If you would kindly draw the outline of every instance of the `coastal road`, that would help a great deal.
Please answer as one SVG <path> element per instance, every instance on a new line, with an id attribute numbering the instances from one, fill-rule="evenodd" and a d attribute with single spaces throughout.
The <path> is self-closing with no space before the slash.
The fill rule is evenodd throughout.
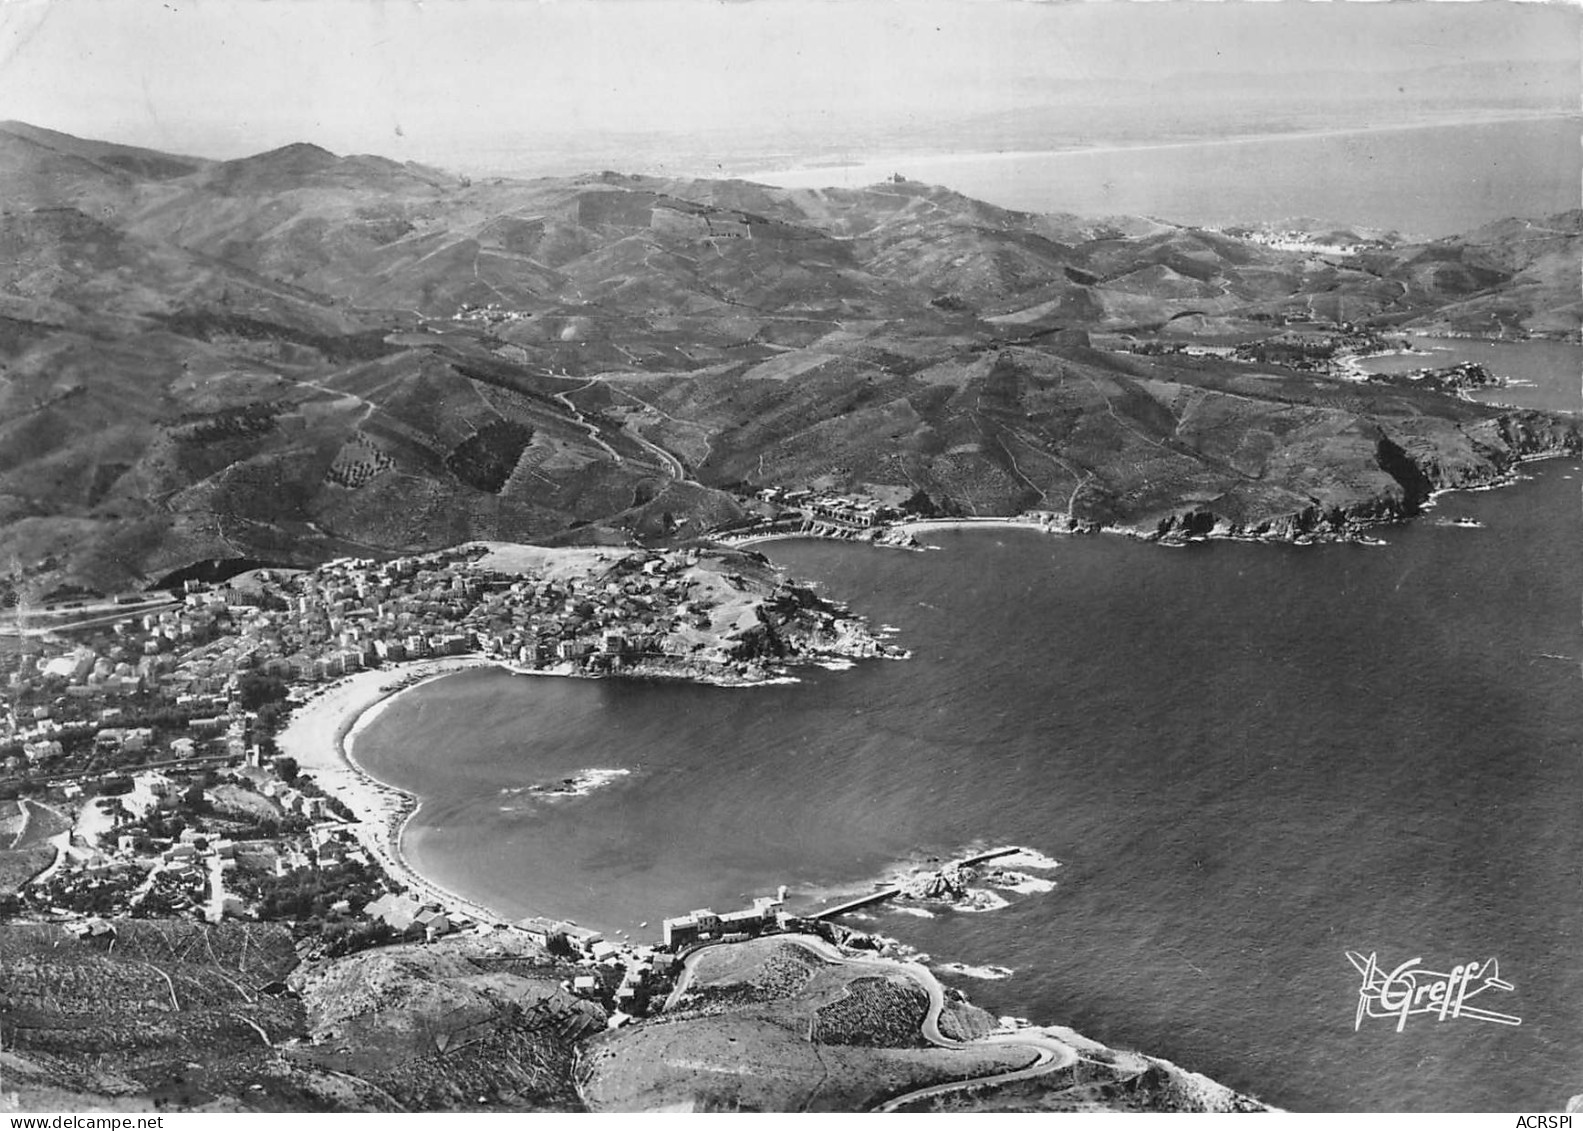
<path id="1" fill-rule="evenodd" d="M 1010 1083 L 1033 1078 L 1068 1067 L 1082 1059 L 1075 1048 L 1037 1029 L 992 1034 L 970 1041 L 956 1041 L 944 1036 L 938 1025 L 945 1003 L 943 987 L 928 969 L 916 963 L 879 959 L 858 959 L 847 956 L 823 940 L 809 935 L 789 935 L 782 938 L 808 949 L 830 962 L 871 970 L 881 975 L 900 972 L 912 978 L 926 993 L 929 1005 L 919 1030 L 927 1041 L 939 1048 L 978 1051 L 988 1044 L 1031 1050 L 1035 1056 L 1033 1063 L 1022 1068 L 913 1090 L 879 1104 L 874 1110 L 890 1112 L 915 1101 L 958 1091 Z M 665 1003 L 664 1012 L 673 1008 L 690 985 L 698 959 L 709 948 L 733 943 L 712 943 L 687 954 L 675 988 Z"/>

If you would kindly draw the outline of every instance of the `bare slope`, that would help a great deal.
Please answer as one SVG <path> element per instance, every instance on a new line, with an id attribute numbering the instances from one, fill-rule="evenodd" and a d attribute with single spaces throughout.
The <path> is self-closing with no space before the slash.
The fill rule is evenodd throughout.
<path id="1" fill-rule="evenodd" d="M 0 507 L 0 553 L 15 587 L 39 596 L 65 584 L 109 592 L 201 558 L 236 556 L 308 561 L 338 552 L 404 552 L 472 538 L 558 540 L 687 537 L 743 514 L 734 488 L 768 486 L 923 489 L 945 510 L 1001 515 L 1028 508 L 1068 511 L 1078 525 L 1237 527 L 1281 535 L 1411 511 L 1426 488 L 1493 479 L 1525 452 L 1576 442 L 1566 427 L 1431 396 L 1370 389 L 1275 368 L 1088 351 L 1083 332 L 1267 337 L 1286 319 L 1576 334 L 1579 215 L 1493 225 L 1464 237 L 1411 248 L 1379 240 L 1354 256 L 1281 251 L 1230 235 L 1125 218 L 1097 221 L 1014 212 L 910 181 L 859 190 L 785 191 L 747 183 L 619 176 L 473 183 L 419 166 L 295 145 L 237 161 L 211 162 L 94 142 L 14 123 L 0 127 Z"/>

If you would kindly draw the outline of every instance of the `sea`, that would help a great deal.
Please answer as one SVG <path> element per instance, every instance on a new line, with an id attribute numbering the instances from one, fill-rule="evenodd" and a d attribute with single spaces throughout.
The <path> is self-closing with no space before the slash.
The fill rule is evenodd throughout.
<path id="1" fill-rule="evenodd" d="M 926 954 L 940 976 L 998 1015 L 1069 1026 L 1109 1044 L 1162 1056 L 1283 1107 L 1300 1110 L 1557 1110 L 1583 1083 L 1583 563 L 1578 460 L 1524 464 L 1522 480 L 1495 490 L 1441 494 L 1420 519 L 1380 531 L 1384 545 L 1265 545 L 1218 541 L 1171 548 L 1110 536 L 1062 536 L 1015 528 L 932 531 L 924 553 L 809 540 L 764 544 L 767 556 L 867 617 L 912 657 L 799 669 L 793 682 L 746 688 L 463 672 L 399 695 L 357 740 L 357 758 L 376 775 L 423 798 L 402 845 L 419 872 L 506 915 L 563 917 L 633 940 L 657 939 L 662 918 L 702 907 L 727 910 L 786 885 L 789 906 L 807 910 L 978 848 L 1014 843 L 1029 850 L 999 887 L 983 883 L 973 910 L 896 903 L 851 921 Z M 1362 979 L 1348 952 L 1390 971 L 1407 962 L 1444 975 L 1473 961 L 1500 978 L 1467 1003 L 1515 1020 L 1358 1017 Z M 1536 398 L 1577 380 L 1555 373 Z"/>
<path id="2" fill-rule="evenodd" d="M 1144 215 L 1179 224 L 1220 226 L 1307 217 L 1433 238 L 1458 233 L 1507 217 L 1540 217 L 1579 207 L 1583 118 L 1574 116 L 1407 126 L 1054 151 L 1025 151 L 897 156 L 838 165 L 753 171 L 743 178 L 784 187 L 863 187 L 901 175 L 912 180 L 941 185 L 1003 207 L 1036 212 L 1067 212 L 1082 215 Z"/>
<path id="3" fill-rule="evenodd" d="M 1426 368 L 1443 368 L 1465 362 L 1476 362 L 1504 381 L 1504 386 L 1473 391 L 1469 398 L 1483 403 L 1554 411 L 1583 412 L 1583 344 L 1555 341 L 1525 341 L 1461 338 L 1438 338 L 1412 334 L 1408 341 L 1414 352 L 1374 356 L 1360 360 L 1365 369 L 1378 374 L 1407 373 Z"/>

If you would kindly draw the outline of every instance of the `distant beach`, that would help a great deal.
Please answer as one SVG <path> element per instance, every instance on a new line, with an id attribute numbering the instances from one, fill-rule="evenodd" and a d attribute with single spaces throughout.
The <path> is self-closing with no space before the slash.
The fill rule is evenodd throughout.
<path id="1" fill-rule="evenodd" d="M 1177 224 L 1223 226 L 1309 216 L 1429 238 L 1463 232 L 1508 216 L 1543 216 L 1577 207 L 1577 115 L 1535 114 L 1344 129 L 1054 149 L 856 154 L 850 163 L 759 169 L 737 174 L 741 179 L 792 189 L 864 188 L 900 175 L 911 181 L 940 185 L 1001 207 L 1032 212 L 1146 216 Z M 1459 170 L 1455 178 L 1433 174 L 1447 169 Z"/>
<path id="2" fill-rule="evenodd" d="M 1030 529 L 1055 533 L 1071 533 L 1062 526 L 1027 515 L 1011 516 L 960 516 L 948 518 L 917 519 L 891 524 L 883 528 L 889 534 L 911 537 L 930 532 L 959 529 L 981 529 L 998 526 Z M 747 547 L 775 542 L 814 539 L 870 544 L 883 548 L 915 549 L 900 541 L 869 541 L 863 537 L 842 538 L 811 531 L 776 531 L 768 533 L 730 539 L 730 544 L 737 547 Z"/>
<path id="3" fill-rule="evenodd" d="M 996 526 L 1008 526 L 1062 533 L 1068 532 L 1053 523 L 1025 515 L 1013 516 L 959 517 L 944 519 L 924 519 L 898 524 L 897 529 L 911 536 L 937 531 L 957 529 L 979 529 Z"/>
<path id="4" fill-rule="evenodd" d="M 960 152 L 944 152 L 924 150 L 846 160 L 827 159 L 823 161 L 760 169 L 733 175 L 741 179 L 785 187 L 816 187 L 836 183 L 847 185 L 850 174 L 874 175 L 874 183 L 889 179 L 892 170 L 908 163 L 925 163 L 931 166 L 1025 160 L 1066 156 L 1129 154 L 1280 142 L 1304 139 L 1327 139 L 1463 126 L 1480 126 L 1553 120 L 1560 116 L 1549 112 L 1495 114 L 1444 121 L 1436 120 L 1339 128 L 1184 138 L 1165 141 L 1116 141 L 1048 148 Z M 839 182 L 818 179 L 839 174 Z"/>

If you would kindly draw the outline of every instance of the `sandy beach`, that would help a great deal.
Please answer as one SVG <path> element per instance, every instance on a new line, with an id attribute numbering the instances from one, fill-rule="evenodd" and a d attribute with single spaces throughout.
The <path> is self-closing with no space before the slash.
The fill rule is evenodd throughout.
<path id="1" fill-rule="evenodd" d="M 1403 133 L 1427 129 L 1543 121 L 1566 116 L 1547 111 L 1495 112 L 1480 114 L 1459 114 L 1449 118 L 1430 116 L 1420 120 L 1332 128 L 1234 134 L 1230 136 L 1203 136 L 1151 141 L 1118 141 L 1043 149 L 1008 149 L 964 152 L 921 149 L 811 165 L 755 169 L 732 174 L 738 179 L 785 188 L 860 187 L 888 182 L 896 169 L 911 163 L 945 166 L 979 165 L 1035 159 L 1094 156 L 1264 144 L 1315 139 Z M 713 175 L 703 169 L 696 176 Z"/>
<path id="2" fill-rule="evenodd" d="M 1043 520 L 1024 515 L 1020 516 L 988 517 L 966 517 L 920 520 L 898 524 L 896 529 L 910 536 L 939 531 L 957 529 L 979 529 L 998 526 L 1026 528 L 1058 533 L 1068 533 L 1065 528 Z"/>
<path id="3" fill-rule="evenodd" d="M 354 762 L 355 738 L 399 692 L 462 670 L 496 665 L 494 661 L 475 654 L 413 663 L 397 669 L 359 672 L 321 690 L 295 709 L 276 741 L 281 754 L 290 756 L 323 789 L 349 807 L 358 818 L 352 828 L 358 840 L 390 876 L 420 898 L 436 899 L 445 909 L 463 912 L 484 924 L 506 923 L 498 914 L 437 885 L 414 871 L 401 853 L 400 842 L 406 824 L 418 807 L 416 797 L 375 779 Z"/>

